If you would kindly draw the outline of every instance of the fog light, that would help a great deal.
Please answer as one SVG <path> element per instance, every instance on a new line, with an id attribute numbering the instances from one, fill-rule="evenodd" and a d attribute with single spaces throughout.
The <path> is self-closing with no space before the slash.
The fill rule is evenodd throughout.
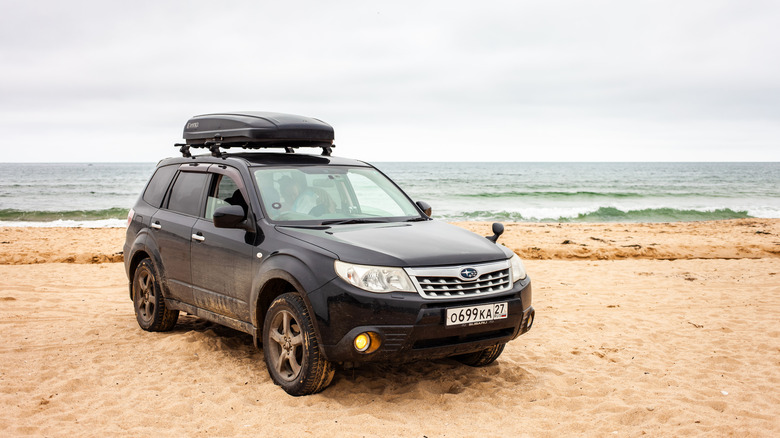
<path id="1" fill-rule="evenodd" d="M 371 341 L 370 337 L 368 333 L 360 333 L 354 340 L 354 345 L 357 351 L 361 352 L 365 352 L 370 347 Z"/>

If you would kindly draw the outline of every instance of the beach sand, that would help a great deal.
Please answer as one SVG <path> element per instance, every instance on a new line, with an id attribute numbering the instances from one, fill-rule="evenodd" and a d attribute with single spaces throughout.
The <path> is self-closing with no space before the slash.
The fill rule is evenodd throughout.
<path id="1" fill-rule="evenodd" d="M 470 368 L 449 360 L 425 361 L 402 365 L 374 365 L 338 371 L 332 385 L 320 394 L 295 399 L 271 383 L 260 351 L 253 347 L 250 336 L 184 315 L 172 333 L 144 333 L 135 322 L 120 253 L 124 238 L 123 229 L 72 229 L 0 228 L 0 413 L 0 436 L 402 436 L 406 437 L 559 436 L 779 436 L 780 424 L 780 220 L 752 219 L 731 221 L 660 224 L 509 224 L 500 241 L 521 255 L 533 280 L 536 320 L 532 330 L 509 344 L 497 362 L 484 368 Z M 460 225 L 486 235 L 491 224 L 466 223 Z"/>

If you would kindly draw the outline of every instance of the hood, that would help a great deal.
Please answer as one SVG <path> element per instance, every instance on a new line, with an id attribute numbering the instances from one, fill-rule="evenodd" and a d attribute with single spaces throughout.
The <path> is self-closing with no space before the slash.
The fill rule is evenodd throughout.
<path id="1" fill-rule="evenodd" d="M 346 262 L 369 265 L 408 267 L 438 266 L 481 263 L 507 259 L 509 255 L 499 246 L 483 237 L 453 225 L 436 221 L 416 222 L 338 225 L 325 228 L 316 228 L 277 226 L 278 231 L 290 236 L 313 244 L 336 254 L 339 259 Z"/>

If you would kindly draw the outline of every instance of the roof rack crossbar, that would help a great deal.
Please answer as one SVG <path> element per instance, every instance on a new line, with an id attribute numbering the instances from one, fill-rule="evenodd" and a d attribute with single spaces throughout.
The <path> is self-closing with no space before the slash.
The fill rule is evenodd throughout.
<path id="1" fill-rule="evenodd" d="M 335 145 L 331 144 L 318 143 L 306 144 L 281 144 L 277 143 L 273 144 L 265 143 L 233 143 L 225 144 L 216 138 L 215 139 L 206 141 L 200 144 L 175 143 L 174 146 L 179 147 L 179 151 L 184 158 L 192 158 L 191 148 L 204 148 L 209 150 L 212 156 L 219 158 L 226 158 L 224 149 L 239 147 L 243 149 L 255 150 L 260 149 L 283 148 L 286 153 L 295 153 L 295 149 L 302 147 L 318 147 L 322 149 L 321 156 L 330 156 Z"/>

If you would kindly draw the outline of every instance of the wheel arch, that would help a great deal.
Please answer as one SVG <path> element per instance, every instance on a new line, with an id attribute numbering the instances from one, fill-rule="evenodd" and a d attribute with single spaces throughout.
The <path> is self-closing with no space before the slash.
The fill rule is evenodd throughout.
<path id="1" fill-rule="evenodd" d="M 251 321 L 255 329 L 253 335 L 255 345 L 260 348 L 262 336 L 262 329 L 264 322 L 265 315 L 272 302 L 281 295 L 288 292 L 294 292 L 300 295 L 310 315 L 315 314 L 308 296 L 307 288 L 293 275 L 285 269 L 275 268 L 262 272 L 255 281 L 256 287 L 251 301 L 253 304 L 250 309 L 250 315 Z M 315 322 L 314 330 L 318 343 L 322 342 L 319 328 Z"/>
<path id="2" fill-rule="evenodd" d="M 139 250 L 134 252 L 130 260 L 128 269 L 129 285 L 129 291 L 131 301 L 133 298 L 133 294 L 132 285 L 136 270 L 138 266 L 142 260 L 148 258 L 152 259 L 145 250 Z"/>
<path id="3" fill-rule="evenodd" d="M 132 299 L 132 284 L 136 269 L 142 260 L 146 258 L 150 259 L 158 277 L 159 283 L 161 287 L 164 298 L 170 295 L 168 290 L 166 280 L 164 282 L 165 274 L 161 259 L 154 240 L 150 238 L 145 234 L 140 234 L 132 246 L 127 265 L 127 273 L 129 281 L 129 291 L 131 301 Z"/>

